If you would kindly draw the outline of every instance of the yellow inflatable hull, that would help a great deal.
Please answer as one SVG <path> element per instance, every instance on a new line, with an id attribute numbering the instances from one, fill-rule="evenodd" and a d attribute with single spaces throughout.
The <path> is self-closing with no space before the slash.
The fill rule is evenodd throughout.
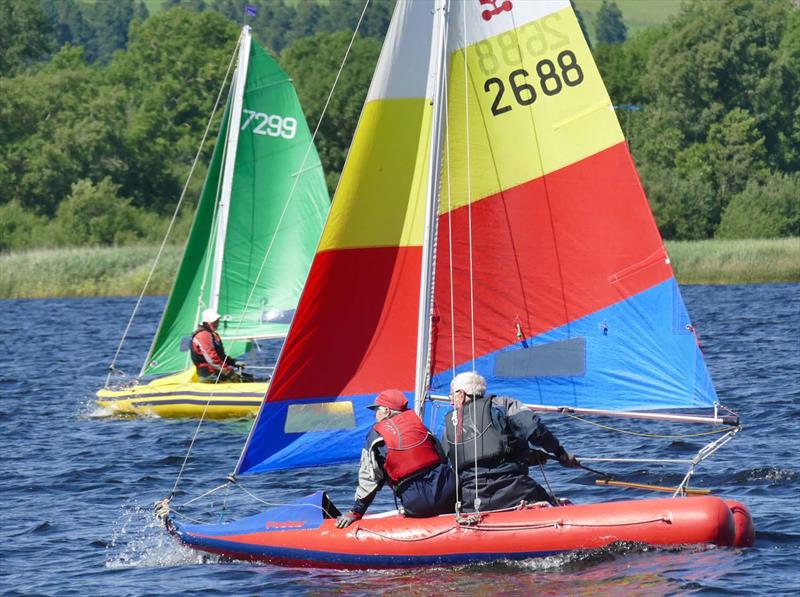
<path id="1" fill-rule="evenodd" d="M 97 392 L 97 404 L 108 411 L 110 415 L 147 416 L 155 416 L 171 418 L 187 417 L 219 419 L 248 417 L 256 414 L 263 400 L 268 386 L 268 382 L 248 383 L 224 383 L 215 384 L 198 382 L 194 368 L 180 373 L 160 378 L 145 384 L 141 384 L 119 390 L 103 389 Z"/>

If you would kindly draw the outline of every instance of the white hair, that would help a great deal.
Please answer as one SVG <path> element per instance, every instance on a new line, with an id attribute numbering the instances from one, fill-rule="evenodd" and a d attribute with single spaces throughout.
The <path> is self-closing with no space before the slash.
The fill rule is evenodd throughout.
<path id="1" fill-rule="evenodd" d="M 469 396 L 480 397 L 485 394 L 487 385 L 485 378 L 476 372 L 469 371 L 460 373 L 454 377 L 450 385 L 451 395 L 458 391 L 462 391 Z"/>

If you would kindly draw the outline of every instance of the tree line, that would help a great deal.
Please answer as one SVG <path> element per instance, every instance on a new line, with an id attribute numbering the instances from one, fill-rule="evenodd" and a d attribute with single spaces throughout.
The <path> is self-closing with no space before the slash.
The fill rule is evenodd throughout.
<path id="1" fill-rule="evenodd" d="M 181 192 L 233 52 L 242 18 L 243 2 L 236 0 L 166 0 L 164 10 L 150 16 L 141 0 L 89 3 L 72 0 L 0 0 L 0 250 L 52 246 L 159 241 Z M 597 14 L 593 51 L 623 126 L 663 236 L 672 239 L 800 236 L 800 12 L 790 0 L 697 0 L 686 4 L 677 18 L 628 39 L 623 17 L 613 1 L 605 0 Z M 330 3 L 247 0 L 258 9 L 251 23 L 254 33 L 292 77 L 313 130 L 364 3 L 360 0 L 339 0 Z M 332 190 L 335 186 L 367 91 L 394 0 L 372 0 L 318 136 L 316 144 Z M 191 180 L 186 194 L 189 203 L 197 197 L 214 140 L 212 134 L 203 148 L 200 170 Z M 180 220 L 179 229 L 189 229 L 191 209 Z"/>

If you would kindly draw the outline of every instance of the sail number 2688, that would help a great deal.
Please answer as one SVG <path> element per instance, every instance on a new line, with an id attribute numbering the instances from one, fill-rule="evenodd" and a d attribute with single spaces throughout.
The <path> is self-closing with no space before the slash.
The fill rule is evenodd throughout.
<path id="1" fill-rule="evenodd" d="M 242 112 L 248 116 L 241 126 L 241 130 L 246 130 L 252 123 L 252 132 L 255 134 L 265 135 L 273 137 L 282 137 L 288 139 L 294 138 L 297 130 L 297 120 L 292 117 L 285 117 L 275 114 L 271 115 L 254 111 L 243 108 Z"/>
<path id="2" fill-rule="evenodd" d="M 536 72 L 541 92 L 548 96 L 558 95 L 565 86 L 572 87 L 579 85 L 584 79 L 584 73 L 578 64 L 574 53 L 570 50 L 565 50 L 557 55 L 557 65 L 547 58 L 536 63 Z M 527 106 L 533 104 L 537 98 L 537 90 L 534 84 L 528 82 L 529 73 L 526 69 L 520 68 L 509 73 L 508 84 L 518 105 Z M 495 97 L 491 107 L 492 114 L 496 116 L 512 110 L 512 105 L 503 103 L 503 98 L 506 88 L 504 80 L 497 77 L 491 77 L 484 82 L 484 90 L 490 94 L 495 87 Z"/>

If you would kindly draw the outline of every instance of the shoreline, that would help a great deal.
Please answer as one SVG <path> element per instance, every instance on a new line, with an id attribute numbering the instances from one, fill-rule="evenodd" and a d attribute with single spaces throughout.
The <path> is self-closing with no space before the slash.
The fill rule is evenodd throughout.
<path id="1" fill-rule="evenodd" d="M 148 278 L 158 247 L 154 245 L 119 247 L 83 247 L 52 249 L 38 249 L 25 252 L 0 254 L 0 299 L 7 299 L 116 296 L 138 296 Z M 779 239 L 674 241 L 665 242 L 679 284 L 752 284 L 800 282 L 800 238 Z M 181 256 L 182 246 L 168 245 L 148 285 L 147 295 L 165 295 L 169 293 Z"/>

